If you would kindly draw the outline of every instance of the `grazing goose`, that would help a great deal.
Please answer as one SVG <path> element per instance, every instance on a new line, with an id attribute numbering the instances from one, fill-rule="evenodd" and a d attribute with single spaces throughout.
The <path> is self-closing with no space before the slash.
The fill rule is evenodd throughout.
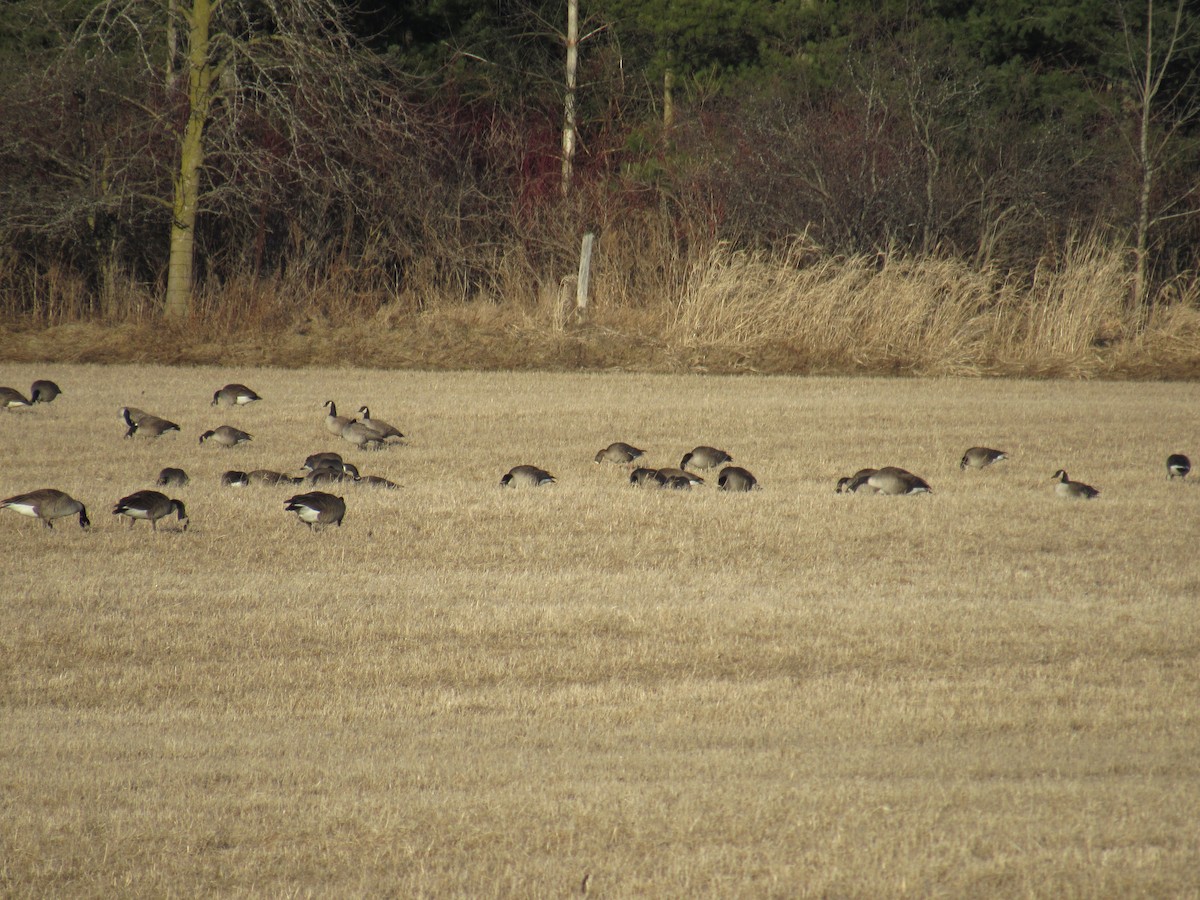
<path id="1" fill-rule="evenodd" d="M 667 478 L 658 469 L 640 467 L 633 470 L 629 479 L 630 483 L 636 486 L 643 487 L 655 487 L 660 488 L 665 485 Z"/>
<path id="2" fill-rule="evenodd" d="M 880 469 L 867 477 L 867 484 L 874 488 L 880 493 L 894 496 L 921 493 L 932 493 L 931 488 L 925 480 L 902 468 L 889 466 Z"/>
<path id="3" fill-rule="evenodd" d="M 983 447 L 972 447 L 965 452 L 960 462 L 960 471 L 969 468 L 981 469 L 1008 458 L 1005 452 Z"/>
<path id="4" fill-rule="evenodd" d="M 391 490 L 400 488 L 400 485 L 380 476 L 368 475 L 355 480 L 357 484 L 372 487 Z"/>
<path id="5" fill-rule="evenodd" d="M 556 478 L 545 470 L 531 465 L 518 465 L 503 476 L 500 482 L 500 487 L 517 487 L 521 486 L 534 487 L 542 486 L 556 482 Z"/>
<path id="6" fill-rule="evenodd" d="M 704 484 L 704 479 L 694 473 L 685 470 L 681 468 L 667 467 L 658 470 L 659 474 L 668 480 L 672 478 L 677 478 L 681 477 L 685 478 L 693 485 Z"/>
<path id="7" fill-rule="evenodd" d="M 679 490 L 690 490 L 693 484 L 692 480 L 683 475 L 673 475 L 666 478 L 663 484 L 664 489 Z"/>
<path id="8" fill-rule="evenodd" d="M 1167 459 L 1168 478 L 1173 479 L 1177 477 L 1182 478 L 1186 477 L 1189 473 L 1191 469 L 1191 464 L 1189 459 L 1186 455 L 1180 454 L 1172 454 Z"/>
<path id="9" fill-rule="evenodd" d="M 240 488 L 249 486 L 249 477 L 246 472 L 238 470 L 230 470 L 223 473 L 221 477 L 221 485 L 225 487 L 236 487 Z"/>
<path id="10" fill-rule="evenodd" d="M 1057 480 L 1055 487 L 1055 494 L 1061 497 L 1076 499 L 1092 499 L 1098 496 L 1100 491 L 1089 485 L 1083 483 L 1070 480 L 1065 470 L 1060 469 L 1052 476 L 1052 480 Z"/>
<path id="11" fill-rule="evenodd" d="M 74 499 L 64 492 L 54 489 L 40 489 L 32 492 L 19 495 L 0 501 L 0 509 L 11 509 L 21 515 L 41 519 L 46 528 L 53 528 L 52 520 L 78 513 L 78 520 L 81 528 L 88 529 L 90 524 L 84 504 Z"/>
<path id="12" fill-rule="evenodd" d="M 333 523 L 340 527 L 346 511 L 345 501 L 342 497 L 318 491 L 293 496 L 285 504 L 285 511 L 295 512 L 300 520 L 311 528 L 317 525 L 325 526 Z"/>
<path id="13" fill-rule="evenodd" d="M 30 395 L 32 403 L 46 403 L 51 402 L 57 397 L 63 393 L 55 382 L 47 380 L 40 379 L 33 382 Z"/>
<path id="14" fill-rule="evenodd" d="M 181 431 L 177 424 L 153 415 L 129 408 L 124 408 L 122 411 L 128 428 L 125 434 L 126 439 L 136 434 L 156 438 L 170 431 Z M 135 419 L 133 415 L 135 411 L 140 415 Z"/>
<path id="15" fill-rule="evenodd" d="M 872 468 L 862 468 L 852 476 L 840 478 L 835 489 L 837 493 L 855 493 L 862 491 L 869 493 L 877 493 L 878 489 L 868 483 L 868 478 L 879 470 Z"/>
<path id="16" fill-rule="evenodd" d="M 351 422 L 350 418 L 337 415 L 336 405 L 333 400 L 328 400 L 323 404 L 329 411 L 324 421 L 326 430 L 333 434 L 340 436 L 344 428 Z"/>
<path id="17" fill-rule="evenodd" d="M 248 472 L 248 482 L 266 486 L 273 486 L 281 484 L 294 485 L 302 483 L 304 479 L 290 476 L 274 470 L 259 469 Z"/>
<path id="18" fill-rule="evenodd" d="M 10 410 L 20 408 L 29 408 L 32 404 L 20 392 L 13 388 L 9 387 L 0 387 L 0 407 L 6 410 Z"/>
<path id="19" fill-rule="evenodd" d="M 242 406 L 261 400 L 260 396 L 254 391 L 244 385 L 234 383 L 225 386 L 214 393 L 211 405 Z"/>
<path id="20" fill-rule="evenodd" d="M 302 467 L 305 471 L 312 471 L 326 463 L 335 463 L 340 466 L 343 461 L 341 454 L 330 451 L 313 454 L 307 457 Z"/>
<path id="21" fill-rule="evenodd" d="M 312 485 L 339 483 L 358 480 L 356 475 L 340 467 L 322 467 L 308 473 L 303 480 Z"/>
<path id="22" fill-rule="evenodd" d="M 748 470 L 741 467 L 730 466 L 721 470 L 718 479 L 718 489 L 732 491 L 750 491 L 760 489 L 757 480 Z"/>
<path id="23" fill-rule="evenodd" d="M 378 432 L 358 420 L 350 420 L 344 427 L 340 436 L 360 449 L 377 449 L 383 446 L 385 442 L 384 437 Z"/>
<path id="24" fill-rule="evenodd" d="M 624 442 L 614 442 L 597 453 L 594 459 L 595 463 L 609 462 L 620 465 L 629 464 L 645 455 L 644 451 Z"/>
<path id="25" fill-rule="evenodd" d="M 141 490 L 121 499 L 112 510 L 112 515 L 123 515 L 129 518 L 131 529 L 137 519 L 147 520 L 151 523 L 152 531 L 157 531 L 157 521 L 174 511 L 182 525 L 182 530 L 186 531 L 188 526 L 188 518 L 184 503 L 177 499 L 172 499 L 159 492 L 151 490 Z"/>
<path id="26" fill-rule="evenodd" d="M 360 423 L 380 434 L 385 439 L 392 437 L 400 439 L 405 435 L 388 423 L 382 420 L 372 418 L 369 407 L 364 405 L 358 410 L 361 414 Z"/>
<path id="27" fill-rule="evenodd" d="M 122 407 L 120 411 L 121 420 L 128 425 L 134 424 L 135 425 L 150 414 L 139 408 L 133 407 Z"/>
<path id="28" fill-rule="evenodd" d="M 211 439 L 214 443 L 227 448 L 251 441 L 251 435 L 239 429 L 226 425 L 222 425 L 215 429 L 204 432 L 199 439 L 199 443 L 202 444 Z"/>
<path id="29" fill-rule="evenodd" d="M 159 486 L 186 486 L 190 481 L 189 477 L 183 469 L 172 467 L 162 468 L 155 483 Z"/>
<path id="30" fill-rule="evenodd" d="M 697 446 L 690 452 L 685 454 L 682 459 L 679 468 L 686 470 L 689 465 L 698 469 L 707 469 L 716 467 L 728 462 L 733 462 L 732 456 L 722 450 L 707 446 Z"/>
<path id="31" fill-rule="evenodd" d="M 357 481 L 360 477 L 359 471 L 355 465 L 346 462 L 329 460 L 311 469 L 305 477 L 311 480 L 320 473 L 325 480 L 335 480 L 340 481 L 346 478 Z M 333 479 L 329 476 L 338 476 Z"/>

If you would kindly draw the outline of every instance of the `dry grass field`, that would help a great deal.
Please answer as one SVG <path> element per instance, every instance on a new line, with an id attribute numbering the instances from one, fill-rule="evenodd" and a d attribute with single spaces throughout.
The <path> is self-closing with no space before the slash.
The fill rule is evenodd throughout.
<path id="1" fill-rule="evenodd" d="M 0 383 L 26 391 L 34 378 L 54 378 L 66 393 L 51 405 L 0 415 L 0 494 L 57 486 L 86 502 L 94 525 L 86 534 L 69 518 L 50 529 L 0 510 L 0 893 L 9 896 L 665 896 L 1200 896 L 1200 485 L 1166 480 L 1167 453 L 1200 454 L 1198 383 L 848 379 L 187 368 L 0 363 Z M 220 488 L 225 469 L 296 469 L 309 452 L 349 447 L 322 429 L 322 401 L 352 414 L 362 403 L 409 434 L 407 445 L 347 458 L 404 486 L 394 493 L 347 485 L 345 526 L 312 533 L 282 508 L 289 488 Z M 759 493 L 641 491 L 591 457 L 613 439 L 649 448 L 652 464 L 673 465 L 696 443 L 724 447 L 761 479 Z M 167 465 L 186 468 L 190 529 L 127 527 L 108 512 Z M 884 463 L 908 467 L 932 482 L 933 495 L 896 498 L 834 494 L 836 477 Z M 181 423 L 182 434 L 124 440 L 119 407 L 134 405 Z M 501 491 L 497 480 L 515 463 L 541 464 L 559 477 L 548 489 Z M 210 407 L 211 393 L 231 380 L 247 383 L 266 399 L 243 410 Z M 1057 499 L 1050 477 L 1058 467 L 1103 490 L 1094 503 Z M 971 444 L 998 446 L 1013 458 L 983 471 L 958 471 L 958 459 Z M 226 422 L 255 435 L 248 447 L 200 446 L 199 433 Z"/>

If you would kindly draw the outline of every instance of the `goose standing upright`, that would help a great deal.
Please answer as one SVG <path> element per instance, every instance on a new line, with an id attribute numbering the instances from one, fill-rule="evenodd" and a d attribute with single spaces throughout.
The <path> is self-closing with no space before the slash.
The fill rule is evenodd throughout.
<path id="1" fill-rule="evenodd" d="M 333 400 L 328 400 L 322 405 L 329 410 L 324 422 L 326 430 L 335 435 L 341 436 L 343 429 L 351 422 L 350 418 L 338 415 L 336 405 Z"/>
<path id="2" fill-rule="evenodd" d="M 390 437 L 394 437 L 398 439 L 404 438 L 404 434 L 387 422 L 376 418 L 372 418 L 369 407 L 365 405 L 358 410 L 361 415 L 360 423 L 370 429 L 376 432 L 385 440 Z"/>

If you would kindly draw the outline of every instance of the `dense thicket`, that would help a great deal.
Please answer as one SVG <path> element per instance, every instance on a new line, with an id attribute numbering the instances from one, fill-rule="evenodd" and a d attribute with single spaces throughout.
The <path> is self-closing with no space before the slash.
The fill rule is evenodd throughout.
<path id="1" fill-rule="evenodd" d="M 213 119 L 198 237 L 201 288 L 265 276 L 340 283 L 377 301 L 452 297 L 526 300 L 554 287 L 573 268 L 580 232 L 596 228 L 628 271 L 623 299 L 636 304 L 671 280 L 675 267 L 718 242 L 765 251 L 805 243 L 830 254 L 895 253 L 957 256 L 1020 279 L 1088 232 L 1133 247 L 1146 168 L 1152 165 L 1149 265 L 1154 287 L 1198 267 L 1200 136 L 1196 88 L 1200 20 L 1189 6 L 1149 124 L 1162 149 L 1151 161 L 1138 158 L 1141 70 L 1149 9 L 1155 12 L 1151 48 L 1164 47 L 1173 4 L 1103 0 L 869 2 L 865 0 L 711 0 L 700 5 L 657 0 L 583 0 L 578 158 L 571 192 L 560 192 L 564 2 L 501 0 L 406 1 L 345 8 L 345 25 L 360 44 L 345 50 L 368 99 L 343 110 L 320 80 L 286 85 L 297 99 L 286 122 L 253 106 Z M 0 287 L 8 314 L 38 313 L 51 300 L 47 280 L 72 282 L 87 314 L 121 312 L 113 293 L 136 283 L 158 292 L 164 277 L 182 88 L 149 75 L 141 55 L 166 54 L 150 13 L 134 41 L 90 40 L 78 30 L 95 3 L 22 0 L 0 25 Z"/>

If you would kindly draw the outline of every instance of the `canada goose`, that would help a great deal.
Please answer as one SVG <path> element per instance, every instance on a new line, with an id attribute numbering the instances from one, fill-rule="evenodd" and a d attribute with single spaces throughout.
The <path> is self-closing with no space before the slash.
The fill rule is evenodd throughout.
<path id="1" fill-rule="evenodd" d="M 377 449 L 385 443 L 384 438 L 381 434 L 358 420 L 351 420 L 342 428 L 341 437 L 361 449 Z"/>
<path id="2" fill-rule="evenodd" d="M 868 478 L 879 470 L 873 468 L 864 468 L 859 470 L 852 476 L 840 478 L 835 489 L 837 493 L 855 493 L 862 491 L 869 493 L 878 493 L 878 488 L 868 484 Z"/>
<path id="3" fill-rule="evenodd" d="M 312 454 L 307 457 L 301 468 L 307 471 L 311 471 L 322 466 L 324 463 L 335 463 L 340 466 L 343 460 L 342 455 L 336 452 L 329 451 Z"/>
<path id="4" fill-rule="evenodd" d="M 358 480 L 356 476 L 339 467 L 321 467 L 310 472 L 302 479 L 312 485 L 335 483 Z"/>
<path id="5" fill-rule="evenodd" d="M 311 528 L 316 525 L 324 526 L 334 524 L 340 527 L 346 511 L 345 501 L 342 497 L 319 491 L 295 495 L 285 503 L 285 511 L 295 512 L 300 520 Z"/>
<path id="6" fill-rule="evenodd" d="M 40 489 L 31 492 L 11 497 L 0 502 L 0 509 L 8 508 L 22 515 L 40 519 L 47 528 L 53 528 L 52 520 L 78 513 L 78 520 L 81 528 L 86 529 L 91 527 L 84 504 L 74 499 L 64 492 L 54 489 Z"/>
<path id="7" fill-rule="evenodd" d="M 404 434 L 388 423 L 382 420 L 372 418 L 370 412 L 369 407 L 364 405 L 358 411 L 363 415 L 359 421 L 364 425 L 378 433 L 385 439 L 390 437 L 403 438 Z"/>
<path id="8" fill-rule="evenodd" d="M 334 480 L 343 480 L 343 476 L 357 481 L 361 476 L 356 466 L 348 462 L 328 460 L 311 469 L 305 477 L 311 479 L 319 473 L 332 473 L 338 477 Z"/>
<path id="9" fill-rule="evenodd" d="M 880 469 L 867 477 L 867 484 L 877 489 L 879 493 L 892 496 L 920 493 L 932 493 L 931 488 L 925 480 L 902 468 L 889 466 Z"/>
<path id="10" fill-rule="evenodd" d="M 640 467 L 633 470 L 630 476 L 629 480 L 631 484 L 641 487 L 656 487 L 660 488 L 664 486 L 667 480 L 666 476 L 662 475 L 658 469 Z"/>
<path id="11" fill-rule="evenodd" d="M 681 468 L 668 467 L 659 469 L 658 472 L 666 479 L 681 477 L 685 478 L 693 485 L 705 484 L 704 479 L 694 473 L 685 470 Z"/>
<path id="12" fill-rule="evenodd" d="M 380 476 L 368 475 L 370 476 L 363 476 L 356 480 L 356 484 L 391 490 L 400 488 L 400 485 Z"/>
<path id="13" fill-rule="evenodd" d="M 1005 452 L 983 447 L 972 447 L 965 452 L 960 462 L 960 471 L 969 468 L 981 469 L 1008 458 Z"/>
<path id="14" fill-rule="evenodd" d="M 179 431 L 180 427 L 177 424 L 153 415 L 137 410 L 140 415 L 136 420 L 133 416 L 134 409 L 126 408 L 122 410 L 128 427 L 124 437 L 128 438 L 136 434 L 148 437 L 158 437 L 170 431 Z"/>
<path id="15" fill-rule="evenodd" d="M 718 479 L 718 489 L 732 491 L 748 491 L 759 489 L 757 479 L 746 469 L 734 466 L 730 466 L 721 470 Z"/>
<path id="16" fill-rule="evenodd" d="M 556 478 L 545 470 L 531 465 L 518 465 L 510 470 L 500 481 L 500 487 L 517 487 L 521 486 L 536 487 L 556 483 Z"/>
<path id="17" fill-rule="evenodd" d="M 112 510 L 112 515 L 123 515 L 129 518 L 131 529 L 137 519 L 147 520 L 151 523 L 152 531 L 157 531 L 157 521 L 174 511 L 182 525 L 182 530 L 186 531 L 188 526 L 188 516 L 183 502 L 177 499 L 172 499 L 159 492 L 151 490 L 141 490 L 121 499 Z"/>
<path id="18" fill-rule="evenodd" d="M 268 486 L 283 484 L 295 485 L 303 483 L 303 478 L 292 477 L 278 471 L 262 469 L 258 469 L 248 473 L 248 481 L 251 483 Z"/>
<path id="19" fill-rule="evenodd" d="M 240 488 L 249 486 L 249 477 L 246 472 L 238 470 L 230 470 L 223 473 L 221 477 L 221 485 L 225 487 L 236 487 Z"/>
<path id="20" fill-rule="evenodd" d="M 171 467 L 162 468 L 155 483 L 159 486 L 186 486 L 189 482 L 189 477 L 183 469 Z"/>
<path id="21" fill-rule="evenodd" d="M 732 456 L 722 450 L 707 446 L 699 446 L 683 456 L 679 468 L 686 470 L 690 465 L 698 469 L 707 469 L 716 467 L 728 462 L 733 462 Z"/>
<path id="22" fill-rule="evenodd" d="M 30 398 L 32 403 L 46 403 L 51 402 L 63 392 L 55 382 L 42 379 L 32 382 Z"/>
<path id="23" fill-rule="evenodd" d="M 204 432 L 199 439 L 199 443 L 202 444 L 211 439 L 214 443 L 227 448 L 251 441 L 253 436 L 245 432 L 227 425 L 222 425 L 215 429 Z"/>
<path id="24" fill-rule="evenodd" d="M 133 407 L 122 407 L 120 411 L 120 416 L 123 422 L 127 425 L 135 425 L 150 414 L 139 408 Z"/>
<path id="25" fill-rule="evenodd" d="M 0 408 L 7 410 L 30 407 L 32 404 L 20 392 L 13 388 L 9 387 L 0 387 Z"/>
<path id="26" fill-rule="evenodd" d="M 242 406 L 261 400 L 260 396 L 254 391 L 244 385 L 234 383 L 225 386 L 214 393 L 211 405 Z"/>
<path id="27" fill-rule="evenodd" d="M 1189 459 L 1186 455 L 1180 454 L 1171 454 L 1167 459 L 1168 478 L 1173 479 L 1176 477 L 1184 478 L 1188 475 L 1191 469 L 1191 464 Z"/>
<path id="28" fill-rule="evenodd" d="M 597 453 L 594 459 L 595 463 L 609 462 L 620 465 L 628 464 L 643 456 L 646 452 L 624 442 L 614 442 Z"/>
<path id="29" fill-rule="evenodd" d="M 1055 486 L 1055 493 L 1061 497 L 1077 499 L 1092 499 L 1098 496 L 1100 491 L 1089 485 L 1083 483 L 1070 480 L 1065 470 L 1060 469 L 1051 477 L 1059 482 Z"/>
<path id="30" fill-rule="evenodd" d="M 326 429 L 331 433 L 340 436 L 346 425 L 350 424 L 351 419 L 347 417 L 337 415 L 336 405 L 333 400 L 328 400 L 322 405 L 328 407 L 329 411 L 324 421 Z"/>

